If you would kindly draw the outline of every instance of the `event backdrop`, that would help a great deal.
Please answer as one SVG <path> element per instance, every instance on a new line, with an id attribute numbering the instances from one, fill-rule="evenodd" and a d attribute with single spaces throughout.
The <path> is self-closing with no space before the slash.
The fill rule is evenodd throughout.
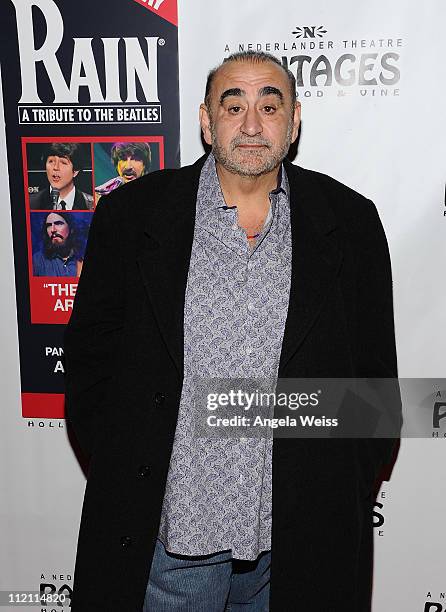
<path id="1" fill-rule="evenodd" d="M 207 71 L 231 52 L 246 49 L 270 50 L 296 74 L 298 95 L 302 105 L 302 126 L 296 164 L 327 173 L 374 200 L 387 234 L 392 259 L 399 371 L 402 377 L 446 377 L 444 357 L 446 296 L 442 282 L 445 257 L 444 111 L 443 30 L 446 14 L 443 0 L 359 3 L 355 0 L 317 1 L 300 6 L 290 0 L 212 3 L 201 0 L 178 0 L 178 20 L 176 0 L 77 0 L 4 0 L 0 9 L 3 28 L 1 66 L 5 141 L 1 136 L 1 270 L 4 298 L 2 305 L 2 395 L 0 465 L 2 500 L 1 589 L 52 590 L 71 593 L 77 533 L 85 479 L 75 442 L 67 436 L 63 414 L 63 327 L 70 315 L 90 221 L 98 197 L 135 176 L 125 174 L 124 162 L 137 161 L 144 172 L 180 165 L 190 163 L 203 153 L 197 119 Z M 443 530 L 446 502 L 443 468 L 446 458 L 446 441 L 442 438 L 403 441 L 390 481 L 383 484 L 375 503 L 375 537 L 374 612 L 446 612 L 446 571 Z M 63 182 L 63 170 L 51 166 L 56 144 L 74 151 L 78 172 L 72 180 L 86 207 L 60 212 L 59 218 L 76 231 L 78 255 L 71 268 L 75 275 L 41 276 L 46 237 L 58 215 L 45 208 Z M 315 592 L 315 611 L 327 609 Z"/>

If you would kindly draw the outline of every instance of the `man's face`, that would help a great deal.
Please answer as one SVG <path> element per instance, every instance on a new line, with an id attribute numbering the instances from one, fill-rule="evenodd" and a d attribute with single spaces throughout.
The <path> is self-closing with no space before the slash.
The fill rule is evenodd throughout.
<path id="1" fill-rule="evenodd" d="M 51 245 L 64 245 L 69 235 L 70 231 L 69 227 L 67 223 L 64 218 L 56 213 L 50 213 L 46 219 L 46 230 L 50 239 Z"/>
<path id="2" fill-rule="evenodd" d="M 119 175 L 123 178 L 126 183 L 135 179 L 141 177 L 144 172 L 144 164 L 142 160 L 136 156 L 129 155 L 120 159 L 117 165 L 117 171 Z"/>
<path id="3" fill-rule="evenodd" d="M 46 171 L 48 180 L 52 187 L 60 191 L 73 186 L 73 180 L 77 175 L 79 171 L 73 169 L 73 163 L 66 157 L 61 157 L 54 155 L 52 155 L 47 157 L 46 166 Z"/>
<path id="4" fill-rule="evenodd" d="M 209 110 L 203 103 L 200 107 L 200 121 L 205 141 L 212 146 L 213 152 L 217 161 L 230 172 L 244 176 L 258 176 L 272 171 L 278 166 L 286 155 L 290 145 L 297 137 L 300 120 L 300 103 L 293 110 L 288 76 L 281 67 L 272 62 L 259 63 L 247 61 L 225 63 L 214 76 Z"/>

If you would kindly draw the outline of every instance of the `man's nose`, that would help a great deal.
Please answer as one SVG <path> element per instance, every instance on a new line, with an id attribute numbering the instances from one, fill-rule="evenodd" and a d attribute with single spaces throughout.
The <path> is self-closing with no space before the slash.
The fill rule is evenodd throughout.
<path id="1" fill-rule="evenodd" d="M 244 133 L 250 136 L 254 136 L 261 133 L 263 129 L 258 111 L 254 108 L 249 108 L 246 113 L 244 119 L 243 123 L 240 129 Z"/>
<path id="2" fill-rule="evenodd" d="M 59 160 L 60 159 L 56 158 L 54 164 L 54 168 L 55 170 L 59 170 Z"/>

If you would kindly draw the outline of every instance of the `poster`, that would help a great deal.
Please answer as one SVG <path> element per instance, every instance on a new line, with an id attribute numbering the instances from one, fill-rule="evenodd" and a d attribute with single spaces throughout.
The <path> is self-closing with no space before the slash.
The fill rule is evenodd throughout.
<path id="1" fill-rule="evenodd" d="M 84 0 L 71 3 L 60 0 L 8 0 L 2 8 L 4 30 L 10 34 L 1 41 L 3 91 L 10 188 L 19 340 L 22 416 L 27 418 L 60 419 L 64 417 L 63 356 L 63 330 L 70 317 L 83 262 L 89 227 L 98 201 L 105 194 L 150 172 L 179 166 L 179 117 L 177 0 L 111 0 L 94 3 Z"/>

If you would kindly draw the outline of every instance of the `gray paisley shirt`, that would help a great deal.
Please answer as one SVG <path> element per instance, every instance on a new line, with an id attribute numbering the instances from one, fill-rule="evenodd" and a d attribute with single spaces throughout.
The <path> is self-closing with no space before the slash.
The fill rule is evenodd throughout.
<path id="1" fill-rule="evenodd" d="M 257 438 L 228 438 L 210 439 L 194 437 L 193 376 L 221 378 L 276 377 L 278 369 L 289 298 L 291 275 L 291 233 L 289 207 L 289 188 L 285 170 L 282 165 L 280 187 L 270 193 L 270 211 L 254 247 L 250 247 L 244 230 L 237 225 L 237 208 L 227 208 L 219 183 L 214 157 L 211 153 L 202 168 L 197 196 L 195 228 L 185 296 L 184 323 L 184 376 L 177 423 L 167 480 L 158 536 L 169 552 L 191 556 L 204 555 L 232 549 L 232 558 L 254 560 L 262 551 L 271 550 L 272 486 L 272 436 Z"/>

